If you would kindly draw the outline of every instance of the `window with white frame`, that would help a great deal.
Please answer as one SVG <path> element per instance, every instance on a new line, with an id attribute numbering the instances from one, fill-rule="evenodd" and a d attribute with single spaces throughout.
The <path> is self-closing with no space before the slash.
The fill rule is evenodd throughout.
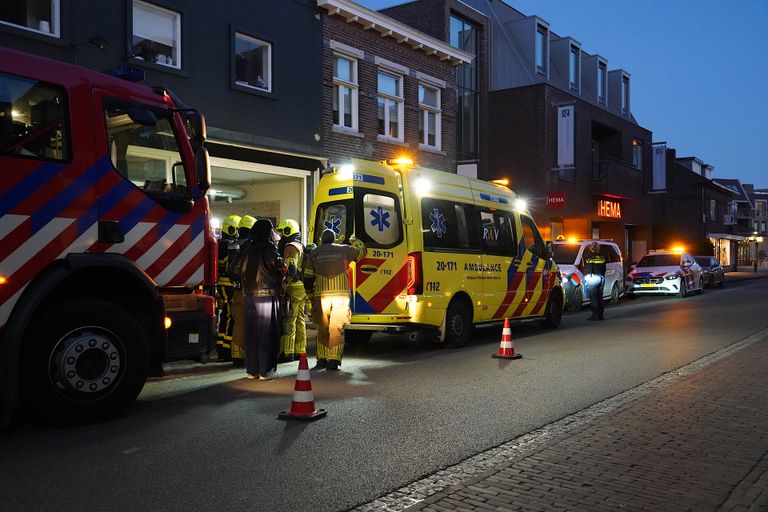
<path id="1" fill-rule="evenodd" d="M 0 23 L 48 35 L 60 37 L 60 0 L 1 0 L 0 5 Z"/>
<path id="2" fill-rule="evenodd" d="M 597 87 L 597 99 L 599 103 L 605 105 L 607 101 L 606 89 L 607 85 L 607 64 L 604 62 L 598 62 Z"/>
<path id="3" fill-rule="evenodd" d="M 572 45 L 570 46 L 569 63 L 569 82 L 571 90 L 579 91 L 580 87 L 580 50 L 578 46 Z"/>
<path id="4" fill-rule="evenodd" d="M 630 109 L 630 91 L 629 76 L 622 76 L 621 85 L 621 110 L 622 114 L 628 114 Z"/>
<path id="5" fill-rule="evenodd" d="M 418 94 L 419 106 L 419 144 L 426 147 L 437 150 L 441 149 L 441 92 L 439 88 L 433 87 L 423 84 L 419 84 Z"/>
<path id="6" fill-rule="evenodd" d="M 756 207 L 756 215 L 759 217 L 765 217 L 766 215 L 766 201 L 760 200 L 755 201 Z"/>
<path id="7" fill-rule="evenodd" d="M 358 91 L 357 68 L 357 60 L 341 54 L 334 54 L 334 73 L 333 82 L 334 86 L 333 95 L 333 124 L 338 127 L 344 128 L 356 131 L 358 127 Z"/>
<path id="8" fill-rule="evenodd" d="M 181 17 L 180 13 L 145 2 L 138 0 L 133 0 L 133 9 L 132 13 L 133 29 L 130 57 L 152 63 L 181 69 Z"/>
<path id="9" fill-rule="evenodd" d="M 378 134 L 385 138 L 399 141 L 403 141 L 403 120 L 404 116 L 403 99 L 403 77 L 390 72 L 379 71 L 378 76 Z"/>
<path id="10" fill-rule="evenodd" d="M 637 139 L 632 139 L 633 163 L 633 167 L 641 171 L 643 167 L 643 142 Z"/>
<path id="11" fill-rule="evenodd" d="M 241 86 L 248 87 L 264 91 L 271 92 L 272 88 L 271 77 L 272 44 L 241 33 L 235 33 L 235 83 Z"/>

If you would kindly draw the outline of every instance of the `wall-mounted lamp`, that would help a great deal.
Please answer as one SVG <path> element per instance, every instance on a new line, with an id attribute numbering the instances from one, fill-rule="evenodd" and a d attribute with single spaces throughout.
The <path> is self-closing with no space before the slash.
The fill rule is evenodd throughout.
<path id="1" fill-rule="evenodd" d="M 84 42 L 73 44 L 72 43 L 71 48 L 76 48 L 88 45 L 90 44 L 93 45 L 101 51 L 105 51 L 109 44 L 108 40 L 99 34 L 95 35 Z"/>

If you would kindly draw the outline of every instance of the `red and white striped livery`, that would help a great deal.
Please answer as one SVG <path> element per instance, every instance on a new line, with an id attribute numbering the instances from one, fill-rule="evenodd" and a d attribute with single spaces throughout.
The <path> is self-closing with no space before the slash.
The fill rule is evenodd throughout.
<path id="1" fill-rule="evenodd" d="M 0 315 L 0 399 L 4 412 L 17 397 L 45 420 L 68 423 L 98 420 L 116 412 L 136 398 L 149 374 L 160 371 L 163 360 L 206 357 L 213 341 L 214 300 L 197 290 L 215 283 L 216 242 L 209 224 L 209 205 L 205 194 L 210 182 L 204 118 L 161 88 L 153 88 L 70 65 L 0 48 Z"/>

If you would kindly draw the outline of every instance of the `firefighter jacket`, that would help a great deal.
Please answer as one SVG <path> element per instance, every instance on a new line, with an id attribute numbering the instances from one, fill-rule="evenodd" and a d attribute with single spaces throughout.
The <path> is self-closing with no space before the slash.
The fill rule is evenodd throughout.
<path id="1" fill-rule="evenodd" d="M 298 233 L 290 237 L 281 239 L 278 245 L 278 250 L 283 256 L 288 269 L 288 285 L 291 286 L 297 283 L 302 283 L 303 279 L 305 249 L 300 240 L 300 235 Z"/>
<path id="2" fill-rule="evenodd" d="M 232 267 L 232 273 L 240 277 L 243 293 L 247 296 L 284 296 L 285 278 L 286 269 L 283 258 L 280 257 L 276 246 L 273 242 L 265 240 L 250 240 L 240 248 L 240 254 Z"/>
<path id="3" fill-rule="evenodd" d="M 217 284 L 224 286 L 234 286 L 234 281 L 231 277 L 229 271 L 231 263 L 235 260 L 239 251 L 239 245 L 237 240 L 226 235 L 218 241 L 218 277 Z"/>
<path id="4" fill-rule="evenodd" d="M 347 272 L 350 262 L 359 260 L 366 252 L 365 246 L 358 241 L 355 246 L 330 243 L 323 244 L 312 251 L 305 262 L 304 277 L 304 283 L 308 292 L 314 292 L 314 296 L 348 294 L 350 289 L 349 279 Z"/>
<path id="5" fill-rule="evenodd" d="M 606 259 L 602 254 L 589 252 L 585 257 L 584 275 L 600 275 L 604 276 L 606 273 Z"/>

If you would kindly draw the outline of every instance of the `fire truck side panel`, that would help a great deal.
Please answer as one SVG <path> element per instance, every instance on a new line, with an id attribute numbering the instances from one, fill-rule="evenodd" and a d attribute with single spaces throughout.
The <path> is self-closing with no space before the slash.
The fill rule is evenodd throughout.
<path id="1" fill-rule="evenodd" d="M 213 299 L 191 293 L 209 277 L 215 245 L 208 223 L 208 202 L 195 183 L 195 157 L 181 119 L 167 94 L 76 67 L 0 48 L 0 118 L 12 131 L 0 132 L 0 274 L 0 394 L 7 405 L 20 389 L 43 418 L 50 420 L 55 412 L 68 422 L 90 421 L 115 412 L 135 398 L 151 366 L 157 372 L 168 355 L 204 357 L 213 341 Z M 173 179 L 141 182 L 130 176 L 130 165 L 155 165 L 165 157 Z M 104 374 L 82 377 L 78 366 L 82 352 L 102 366 Z M 77 304 L 84 308 L 82 315 L 94 328 L 77 325 Z M 178 350 L 166 345 L 170 338 L 194 347 Z M 54 148 L 37 153 L 31 143 L 40 140 Z M 98 347 L 81 345 L 86 337 L 98 339 Z M 172 318 L 172 332 L 163 328 L 165 314 Z M 156 139 L 153 145 L 141 147 L 141 141 Z M 43 389 L 46 380 L 56 384 Z M 71 332 L 60 331 L 71 323 Z M 31 104 L 30 112 L 19 112 Z"/>

